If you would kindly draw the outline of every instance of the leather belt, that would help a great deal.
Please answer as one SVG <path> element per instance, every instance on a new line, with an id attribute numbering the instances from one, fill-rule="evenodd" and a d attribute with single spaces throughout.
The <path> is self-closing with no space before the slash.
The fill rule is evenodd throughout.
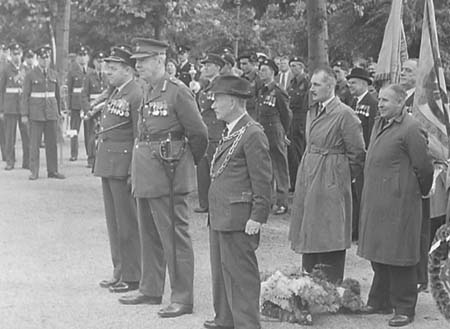
<path id="1" fill-rule="evenodd" d="M 37 98 L 54 98 L 55 96 L 55 92 L 32 92 L 30 96 L 30 97 Z"/>
<path id="2" fill-rule="evenodd" d="M 21 88 L 6 88 L 6 93 L 21 93 L 22 89 L 21 91 Z"/>
<path id="3" fill-rule="evenodd" d="M 183 132 L 175 131 L 172 132 L 156 134 L 141 134 L 139 141 L 154 142 L 159 142 L 164 141 L 168 139 L 172 139 L 170 140 L 175 141 L 183 140 L 185 136 Z"/>

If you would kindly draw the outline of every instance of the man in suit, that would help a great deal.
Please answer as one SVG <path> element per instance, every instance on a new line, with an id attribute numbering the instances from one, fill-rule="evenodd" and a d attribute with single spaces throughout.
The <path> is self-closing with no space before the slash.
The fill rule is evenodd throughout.
<path id="1" fill-rule="evenodd" d="M 409 59 L 403 63 L 400 75 L 400 80 L 399 82 L 406 92 L 407 96 L 406 97 L 405 106 L 408 113 L 412 113 L 416 83 L 416 78 L 418 63 L 418 59 Z"/>
<path id="2" fill-rule="evenodd" d="M 178 63 L 177 78 L 182 81 L 185 85 L 189 87 L 191 80 L 192 82 L 192 77 L 190 73 L 192 64 L 189 61 L 189 54 L 190 48 L 182 45 L 178 47 Z"/>
<path id="3" fill-rule="evenodd" d="M 212 181 L 209 193 L 210 207 L 210 252 L 212 276 L 213 300 L 215 319 L 206 321 L 203 326 L 208 329 L 216 329 L 237 328 L 260 329 L 259 310 L 260 276 L 255 251 L 259 244 L 261 225 L 266 222 L 270 211 L 270 200 L 272 175 L 268 141 L 261 126 L 254 121 L 245 111 L 245 101 L 252 96 L 251 84 L 244 79 L 233 76 L 221 76 L 214 81 L 210 91 L 214 96 L 213 108 L 218 118 L 226 122 L 226 129 L 212 161 L 211 176 Z"/>
<path id="4" fill-rule="evenodd" d="M 203 122 L 192 92 L 183 82 L 168 75 L 165 70 L 167 42 L 137 37 L 135 52 L 132 57 L 137 59 L 136 68 L 138 73 L 148 84 L 143 104 L 139 110 L 139 135 L 133 152 L 132 171 L 132 180 L 133 192 L 137 199 L 139 226 L 141 241 L 142 274 L 138 293 L 120 298 L 122 304 L 160 304 L 164 293 L 165 275 L 167 266 L 172 290 L 169 304 L 158 312 L 159 317 L 176 317 L 193 312 L 193 290 L 194 258 L 191 239 L 189 233 L 187 194 L 195 188 L 195 171 L 194 164 L 198 164 L 206 151 L 207 143 L 207 128 Z"/>
<path id="5" fill-rule="evenodd" d="M 205 155 L 200 161 L 197 166 L 197 181 L 199 206 L 193 210 L 198 213 L 203 213 L 208 212 L 208 192 L 210 184 L 210 164 L 220 139 L 223 130 L 225 126 L 225 122 L 221 120 L 218 120 L 214 111 L 211 107 L 213 101 L 212 96 L 207 90 L 210 85 L 215 78 L 218 77 L 221 70 L 226 63 L 220 55 L 210 53 L 202 62 L 204 66 L 202 73 L 202 88 L 198 94 L 198 103 L 202 118 L 208 129 L 208 147 Z"/>
<path id="6" fill-rule="evenodd" d="M 68 99 L 68 103 L 70 110 L 70 129 L 77 131 L 76 135 L 71 137 L 71 154 L 70 161 L 76 161 L 78 157 L 78 134 L 81 126 L 82 110 L 82 89 L 85 78 L 88 72 L 88 66 L 89 56 L 88 49 L 84 46 L 80 46 L 77 53 L 76 62 L 71 66 L 67 76 Z M 86 123 L 84 127 L 86 138 Z"/>
<path id="7" fill-rule="evenodd" d="M 358 116 L 361 122 L 366 149 L 368 148 L 373 125 L 378 111 L 378 106 L 376 98 L 369 92 L 369 86 L 373 84 L 369 74 L 365 69 L 359 68 L 354 68 L 348 76 L 346 77 L 348 82 L 350 92 L 353 97 L 351 106 Z M 358 241 L 359 223 L 359 215 L 361 195 L 364 181 L 362 171 L 352 184 L 353 211 L 352 216 L 352 241 Z"/>
<path id="8" fill-rule="evenodd" d="M 65 179 L 64 175 L 58 172 L 57 155 L 57 121 L 60 114 L 59 105 L 59 86 L 56 72 L 50 68 L 51 58 L 51 50 L 48 46 L 44 46 L 36 50 L 38 65 L 26 74 L 24 79 L 22 99 L 21 114 L 22 123 L 30 125 L 30 166 L 31 174 L 28 180 L 36 180 L 39 176 L 39 149 L 43 133 L 44 137 L 47 165 L 48 178 Z"/>
<path id="9" fill-rule="evenodd" d="M 271 160 L 272 158 L 273 177 L 276 193 L 276 199 L 274 205 L 274 214 L 279 215 L 283 214 L 287 212 L 287 203 L 289 187 L 289 180 L 287 156 L 287 137 L 292 117 L 292 113 L 288 105 L 288 96 L 286 92 L 278 86 L 274 80 L 274 76 L 278 73 L 278 68 L 272 60 L 268 59 L 264 59 L 260 64 L 260 77 L 264 86 L 257 91 L 256 106 L 256 110 L 258 117 L 258 121 L 263 127 L 269 141 Z"/>
<path id="10" fill-rule="evenodd" d="M 21 66 L 22 48 L 19 44 L 13 44 L 9 46 L 11 54 L 11 59 L 0 73 L 0 120 L 4 119 L 5 123 L 6 141 L 5 147 L 6 161 L 6 165 L 5 170 L 13 170 L 16 159 L 15 154 L 16 130 L 18 125 L 22 142 L 22 168 L 29 169 L 29 136 L 28 127 L 21 122 L 20 105 L 20 98 L 25 71 Z"/>
<path id="11" fill-rule="evenodd" d="M 288 57 L 289 56 L 282 56 L 280 59 L 279 72 L 277 76 L 276 74 L 275 80 L 282 89 L 286 91 L 288 90 L 290 83 L 293 77 L 293 73 L 290 69 L 290 64 L 289 66 L 290 61 Z"/>
<path id="12" fill-rule="evenodd" d="M 422 222 L 422 204 L 421 195 L 427 195 L 432 184 L 433 176 L 432 158 L 429 152 L 426 132 L 421 128 L 421 124 L 403 110 L 407 93 L 398 85 L 389 85 L 381 90 L 378 103 L 380 116 L 375 122 L 364 169 L 364 185 L 361 203 L 361 216 L 358 251 L 358 255 L 367 259 L 371 262 L 374 273 L 373 281 L 369 294 L 366 313 L 381 313 L 390 314 L 394 308 L 394 315 L 389 321 L 389 326 L 403 326 L 413 321 L 417 299 L 417 265 L 420 255 L 420 238 Z"/>
<path id="13" fill-rule="evenodd" d="M 112 87 L 101 114 L 99 142 L 94 171 L 95 176 L 101 177 L 105 212 L 113 266 L 113 274 L 112 278 L 100 282 L 100 287 L 107 288 L 112 292 L 124 292 L 138 289 L 141 272 L 140 263 L 140 246 L 135 201 L 131 193 L 131 163 L 134 140 L 137 134 L 138 109 L 142 101 L 142 91 L 134 80 L 134 67 L 135 61 L 131 58 L 131 52 L 118 48 L 113 48 L 109 57 L 105 58 L 107 77 Z"/>

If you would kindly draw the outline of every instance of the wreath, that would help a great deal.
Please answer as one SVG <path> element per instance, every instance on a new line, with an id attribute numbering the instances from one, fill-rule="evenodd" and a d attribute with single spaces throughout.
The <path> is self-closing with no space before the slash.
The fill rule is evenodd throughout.
<path id="1" fill-rule="evenodd" d="M 450 251 L 450 224 L 447 224 L 440 227 L 436 233 L 433 244 L 430 250 L 428 268 L 432 294 L 440 311 L 448 321 L 450 318 L 450 259 L 449 255 Z"/>
<path id="2" fill-rule="evenodd" d="M 358 313 L 364 306 L 360 294 L 361 291 L 359 282 L 352 279 L 345 279 L 341 285 L 337 286 L 327 281 L 324 274 L 321 270 L 315 270 L 310 274 L 298 271 L 295 271 L 287 274 L 277 271 L 268 277 L 261 285 L 261 313 L 266 316 L 277 319 L 281 321 L 293 323 L 298 323 L 302 325 L 313 325 L 312 313 L 326 312 L 335 313 L 339 312 L 348 313 Z"/>

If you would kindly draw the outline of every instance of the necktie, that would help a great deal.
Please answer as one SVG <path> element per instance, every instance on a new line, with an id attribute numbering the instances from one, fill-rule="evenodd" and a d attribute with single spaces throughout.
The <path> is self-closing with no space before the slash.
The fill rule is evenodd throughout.
<path id="1" fill-rule="evenodd" d="M 322 113 L 324 109 L 324 107 L 322 103 L 318 103 L 318 105 L 316 109 L 316 118 L 320 116 Z"/>
<path id="2" fill-rule="evenodd" d="M 222 138 L 224 138 L 228 136 L 229 131 L 228 127 L 225 127 L 223 130 L 222 134 Z"/>
<path id="3" fill-rule="evenodd" d="M 286 73 L 281 73 L 281 85 L 283 89 L 286 89 Z"/>
<path id="4" fill-rule="evenodd" d="M 356 97 L 354 97 L 352 101 L 351 106 L 355 111 L 358 103 L 358 98 Z"/>

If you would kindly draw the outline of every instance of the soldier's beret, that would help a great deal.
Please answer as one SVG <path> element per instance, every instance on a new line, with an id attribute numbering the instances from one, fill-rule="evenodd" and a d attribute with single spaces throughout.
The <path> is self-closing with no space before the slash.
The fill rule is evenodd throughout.
<path id="1" fill-rule="evenodd" d="M 167 42 L 148 38 L 134 38 L 132 41 L 135 45 L 133 54 L 131 58 L 142 58 L 165 54 L 168 47 L 169 46 Z"/>
<path id="2" fill-rule="evenodd" d="M 364 80 L 370 85 L 372 84 L 372 80 L 370 76 L 369 72 L 364 69 L 356 67 L 351 70 L 350 74 L 346 76 L 346 78 L 347 80 L 353 78 Z"/>
<path id="3" fill-rule="evenodd" d="M 106 58 L 106 55 L 104 51 L 98 51 L 93 54 L 93 59 L 102 60 Z"/>
<path id="4" fill-rule="evenodd" d="M 89 50 L 86 46 L 82 45 L 81 45 L 78 50 L 77 53 L 80 56 L 84 56 L 89 55 Z"/>
<path id="5" fill-rule="evenodd" d="M 249 59 L 249 61 L 253 62 L 257 62 L 257 57 L 255 53 L 251 52 L 249 52 L 241 54 L 238 58 L 238 60 L 245 59 Z"/>
<path id="6" fill-rule="evenodd" d="M 36 55 L 41 58 L 49 58 L 52 51 L 52 49 L 49 45 L 45 45 L 40 47 L 35 50 Z"/>
<path id="7" fill-rule="evenodd" d="M 207 63 L 212 63 L 218 65 L 221 69 L 225 64 L 225 60 L 220 56 L 216 54 L 210 53 L 211 54 L 207 54 L 206 58 L 205 58 L 200 62 L 204 64 Z"/>
<path id="8" fill-rule="evenodd" d="M 223 94 L 230 95 L 241 98 L 250 98 L 253 96 L 251 84 L 249 81 L 243 78 L 232 75 L 228 75 L 224 76 L 220 76 L 213 80 L 212 85 L 206 90 L 214 94 Z"/>
<path id="9" fill-rule="evenodd" d="M 177 48 L 178 53 L 181 54 L 185 53 L 189 51 L 190 51 L 190 47 L 189 47 L 185 45 L 179 45 Z"/>
<path id="10" fill-rule="evenodd" d="M 347 71 L 349 68 L 349 64 L 345 61 L 343 60 L 339 60 L 333 63 L 332 67 L 336 67 L 335 66 L 339 67 L 345 71 Z"/>
<path id="11" fill-rule="evenodd" d="M 278 67 L 272 59 L 267 58 L 260 61 L 259 68 L 261 68 L 261 66 L 269 66 L 267 67 L 271 68 L 275 75 L 277 75 L 279 70 Z"/>
<path id="12" fill-rule="evenodd" d="M 236 65 L 235 64 L 234 56 L 230 53 L 226 53 L 222 55 L 222 57 L 225 62 L 226 63 L 230 64 L 232 66 Z"/>
<path id="13" fill-rule="evenodd" d="M 132 58 L 132 54 L 129 50 L 124 47 L 113 47 L 109 56 L 105 58 L 104 59 L 105 62 L 116 62 L 125 64 L 133 68 L 134 68 L 135 64 L 135 60 Z"/>
<path id="14" fill-rule="evenodd" d="M 24 53 L 24 57 L 27 58 L 33 58 L 34 56 L 34 52 L 30 49 L 26 50 Z"/>
<path id="15" fill-rule="evenodd" d="M 22 52 L 22 48 L 20 44 L 16 43 L 13 43 L 9 45 L 8 48 L 11 52 L 11 53 L 16 54 L 20 54 Z"/>
<path id="16" fill-rule="evenodd" d="M 301 63 L 303 66 L 304 68 L 305 66 L 304 61 L 302 60 L 303 59 L 297 56 L 293 56 L 295 57 L 291 57 L 289 61 L 289 65 L 290 64 L 293 62 Z"/>
<path id="17" fill-rule="evenodd" d="M 223 53 L 226 54 L 233 54 L 233 49 L 230 47 L 224 47 L 223 49 Z"/>
<path id="18" fill-rule="evenodd" d="M 0 44 L 0 50 L 6 50 L 7 48 L 5 44 Z"/>

